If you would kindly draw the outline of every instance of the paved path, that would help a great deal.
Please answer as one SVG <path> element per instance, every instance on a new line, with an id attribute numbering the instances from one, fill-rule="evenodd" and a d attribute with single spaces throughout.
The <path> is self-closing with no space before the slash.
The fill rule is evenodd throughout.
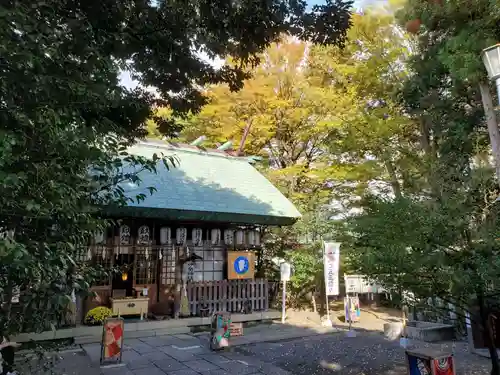
<path id="1" fill-rule="evenodd" d="M 208 336 L 176 335 L 172 336 L 159 336 L 141 339 L 130 339 L 125 341 L 125 350 L 123 354 L 123 360 L 124 366 L 119 367 L 99 368 L 100 350 L 100 344 L 83 345 L 84 352 L 78 353 L 68 353 L 62 357 L 57 367 L 58 373 L 70 375 L 186 375 L 283 375 L 291 375 L 289 372 L 255 358 L 232 351 L 212 352 L 208 347 Z"/>
<path id="2" fill-rule="evenodd" d="M 234 346 L 270 341 L 293 339 L 331 332 L 337 332 L 337 329 L 321 327 L 307 328 L 277 324 L 263 325 L 251 328 L 246 328 L 244 336 L 231 338 L 231 347 L 229 351 L 213 352 L 209 350 L 209 333 L 186 335 L 159 336 L 140 339 L 125 339 L 125 346 L 123 356 L 123 362 L 126 366 L 102 369 L 99 367 L 100 353 L 100 344 L 83 345 L 83 350 L 76 352 L 69 352 L 57 355 L 56 374 L 75 375 L 165 375 L 192 375 L 203 374 L 260 375 L 264 374 L 275 375 L 289 375 L 290 373 L 270 364 L 255 358 L 235 352 Z M 36 362 L 31 364 L 30 368 L 23 371 L 28 374 L 46 374 L 50 373 Z M 45 358 L 42 362 L 50 365 L 51 359 Z"/>
<path id="3" fill-rule="evenodd" d="M 307 323 L 290 320 L 294 325 L 262 325 L 252 328 L 246 328 L 244 337 L 231 338 L 232 348 L 227 352 L 211 352 L 208 348 L 209 335 L 205 333 L 185 335 L 159 336 L 141 339 L 125 339 L 125 348 L 123 356 L 124 366 L 120 367 L 103 369 L 99 367 L 100 345 L 83 345 L 84 352 L 62 354 L 55 374 L 77 375 L 265 375 L 406 375 L 406 367 L 404 361 L 404 350 L 399 347 L 399 341 L 387 341 L 378 330 L 369 331 L 357 325 L 358 333 L 356 338 L 346 337 L 344 326 L 326 328 L 314 323 Z M 489 374 L 490 365 L 488 360 L 469 353 L 465 343 L 459 342 L 455 347 L 457 370 L 457 375 Z M 31 370 L 24 373 L 34 375 L 50 373 Z M 450 345 L 433 345 L 438 349 L 451 349 Z M 420 342 L 419 346 L 434 346 Z M 368 325 L 368 316 L 364 319 Z"/>

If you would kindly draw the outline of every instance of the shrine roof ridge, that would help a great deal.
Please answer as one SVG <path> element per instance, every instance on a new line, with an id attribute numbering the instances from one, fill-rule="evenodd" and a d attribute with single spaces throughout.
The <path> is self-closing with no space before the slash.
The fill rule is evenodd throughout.
<path id="1" fill-rule="evenodd" d="M 230 158 L 242 161 L 249 162 L 251 157 L 239 154 L 238 155 L 238 151 L 232 150 L 221 150 L 213 148 L 207 148 L 200 146 L 193 145 L 185 143 L 152 139 L 146 139 L 138 142 L 137 145 L 139 146 L 143 146 L 152 148 L 156 148 L 160 151 L 177 151 L 181 152 L 194 153 L 207 156 Z"/>

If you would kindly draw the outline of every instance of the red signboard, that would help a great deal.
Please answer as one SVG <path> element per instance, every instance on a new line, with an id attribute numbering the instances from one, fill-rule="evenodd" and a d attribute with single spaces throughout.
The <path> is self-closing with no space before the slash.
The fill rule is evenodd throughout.
<path id="1" fill-rule="evenodd" d="M 454 366 L 453 357 L 449 356 L 451 357 L 447 357 L 438 359 L 434 359 L 434 374 L 437 375 L 455 375 L 455 371 Z"/>
<path id="2" fill-rule="evenodd" d="M 243 323 L 231 323 L 230 326 L 230 337 L 243 336 Z"/>
<path id="3" fill-rule="evenodd" d="M 102 340 L 101 345 L 101 365 L 105 362 L 121 362 L 122 356 L 123 339 L 124 325 L 124 320 L 121 318 L 109 318 L 104 321 Z"/>

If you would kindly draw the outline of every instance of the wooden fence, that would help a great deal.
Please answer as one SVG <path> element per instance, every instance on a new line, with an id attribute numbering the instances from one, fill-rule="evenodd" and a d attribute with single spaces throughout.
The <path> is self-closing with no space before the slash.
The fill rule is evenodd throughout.
<path id="1" fill-rule="evenodd" d="M 235 313 L 239 313 L 243 311 L 246 302 L 250 301 L 253 311 L 266 311 L 269 307 L 269 293 L 267 280 L 263 279 L 258 279 L 254 280 L 229 280 L 206 282 L 192 282 L 187 285 L 187 293 L 190 306 L 191 315 L 200 315 L 200 307 L 206 306 L 209 313 L 220 311 Z"/>

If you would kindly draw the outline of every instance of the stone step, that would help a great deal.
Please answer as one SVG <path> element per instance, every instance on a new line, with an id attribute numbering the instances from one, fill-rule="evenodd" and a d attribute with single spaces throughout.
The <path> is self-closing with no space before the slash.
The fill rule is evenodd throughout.
<path id="1" fill-rule="evenodd" d="M 152 330 L 148 330 L 126 331 L 124 334 L 124 340 L 135 338 L 142 338 L 147 337 L 162 336 L 183 334 L 187 334 L 191 332 L 190 327 L 173 327 L 171 328 L 160 329 Z M 100 343 L 102 339 L 101 335 L 98 336 L 94 335 L 87 335 L 85 336 L 79 336 L 74 338 L 74 343 L 78 345 L 97 343 Z"/>

